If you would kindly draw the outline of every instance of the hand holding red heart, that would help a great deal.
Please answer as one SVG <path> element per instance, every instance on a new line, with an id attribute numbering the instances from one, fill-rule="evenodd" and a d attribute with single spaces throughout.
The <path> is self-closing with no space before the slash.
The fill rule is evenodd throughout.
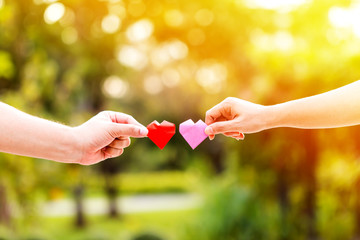
<path id="1" fill-rule="evenodd" d="M 105 160 L 105 159 L 119 156 L 123 153 L 124 149 L 130 145 L 130 137 L 134 137 L 138 138 L 147 137 L 148 131 L 144 126 L 139 123 L 132 117 L 127 114 L 109 111 L 103 111 L 85 123 L 74 129 L 74 137 L 78 138 L 79 143 L 83 153 L 81 158 L 78 163 L 85 165 L 93 164 Z"/>

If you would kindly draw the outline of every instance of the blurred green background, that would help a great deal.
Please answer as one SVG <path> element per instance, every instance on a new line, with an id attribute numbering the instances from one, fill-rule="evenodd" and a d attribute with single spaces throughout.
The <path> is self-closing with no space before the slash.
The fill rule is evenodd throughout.
<path id="1" fill-rule="evenodd" d="M 154 120 L 166 120 L 178 124 L 190 118 L 196 121 L 204 118 L 206 110 L 229 96 L 237 97 L 262 104 L 273 104 L 322 92 L 353 82 L 360 77 L 360 0 L 102 0 L 0 0 L 0 100 L 28 113 L 74 126 L 81 124 L 99 111 L 110 110 L 129 113 L 145 126 Z M 240 142 L 220 136 L 213 141 L 206 140 L 194 152 L 179 134 L 175 135 L 164 150 L 160 151 L 149 139 L 135 139 L 122 156 L 93 166 L 66 165 L 43 160 L 0 154 L 0 239 L 63 239 L 188 240 L 299 239 L 360 239 L 360 127 L 320 130 L 274 129 L 247 136 L 245 140 Z"/>

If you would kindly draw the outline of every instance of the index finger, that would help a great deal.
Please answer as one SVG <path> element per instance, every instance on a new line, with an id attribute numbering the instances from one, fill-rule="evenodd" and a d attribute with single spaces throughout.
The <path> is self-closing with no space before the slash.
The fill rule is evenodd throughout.
<path id="1" fill-rule="evenodd" d="M 114 112 L 110 111 L 109 113 L 111 116 L 112 121 L 116 123 L 131 124 L 132 124 L 144 127 L 142 124 L 141 124 L 130 115 L 123 113 L 118 112 Z"/>
<path id="2" fill-rule="evenodd" d="M 205 121 L 206 124 L 209 125 L 215 122 L 218 118 L 222 116 L 222 102 L 216 105 L 212 108 L 206 112 Z"/>
<path id="3" fill-rule="evenodd" d="M 139 138 L 146 137 L 148 133 L 148 131 L 144 126 L 140 126 L 132 124 L 116 123 L 110 123 L 110 130 L 109 128 L 110 133 L 113 138 L 128 137 L 134 137 Z"/>

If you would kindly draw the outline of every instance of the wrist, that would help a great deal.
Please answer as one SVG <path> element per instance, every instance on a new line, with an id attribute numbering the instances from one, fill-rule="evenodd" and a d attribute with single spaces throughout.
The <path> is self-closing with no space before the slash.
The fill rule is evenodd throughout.
<path id="1" fill-rule="evenodd" d="M 264 111 L 262 112 L 264 121 L 264 129 L 269 129 L 273 128 L 282 127 L 283 123 L 282 125 L 281 108 L 281 107 L 278 103 L 277 105 L 272 105 L 266 106 L 264 107 Z"/>
<path id="2" fill-rule="evenodd" d="M 79 139 L 79 134 L 77 134 L 77 127 L 69 127 L 68 130 L 68 140 L 69 138 L 68 145 L 68 156 L 71 156 L 67 159 L 69 159 L 71 163 L 80 163 L 82 160 L 84 156 L 84 148 L 82 143 L 82 139 Z"/>

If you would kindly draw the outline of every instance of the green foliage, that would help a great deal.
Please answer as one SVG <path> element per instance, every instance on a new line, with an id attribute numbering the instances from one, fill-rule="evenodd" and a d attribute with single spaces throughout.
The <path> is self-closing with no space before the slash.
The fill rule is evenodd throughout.
<path id="1" fill-rule="evenodd" d="M 242 187 L 233 181 L 208 181 L 207 193 L 204 205 L 199 211 L 198 216 L 192 219 L 191 223 L 186 229 L 183 239 L 215 240 L 216 239 L 238 240 L 249 239 L 279 239 L 276 230 L 278 217 L 265 202 L 262 198 L 249 189 Z"/>
<path id="2" fill-rule="evenodd" d="M 8 52 L 0 51 L 0 79 L 11 80 L 13 77 L 15 72 L 15 68 L 13 63 L 11 59 L 11 55 Z"/>

